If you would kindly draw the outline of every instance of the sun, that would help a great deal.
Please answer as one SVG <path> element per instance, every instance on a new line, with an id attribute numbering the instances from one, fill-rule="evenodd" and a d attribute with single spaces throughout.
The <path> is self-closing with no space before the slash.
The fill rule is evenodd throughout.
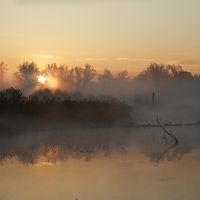
<path id="1" fill-rule="evenodd" d="M 45 82 L 47 78 L 41 75 L 41 76 L 38 77 L 38 81 L 41 83 L 45 83 Z"/>

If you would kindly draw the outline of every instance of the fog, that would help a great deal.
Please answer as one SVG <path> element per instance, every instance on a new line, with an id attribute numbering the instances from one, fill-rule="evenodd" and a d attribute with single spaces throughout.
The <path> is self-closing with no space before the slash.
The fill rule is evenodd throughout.
<path id="1" fill-rule="evenodd" d="M 132 115 L 139 125 L 146 124 L 155 124 L 155 115 L 159 117 L 162 123 L 183 124 L 199 122 L 200 118 L 200 94 L 199 90 L 200 82 L 200 75 L 194 75 L 189 72 L 183 70 L 181 66 L 156 64 L 157 63 L 150 63 L 146 70 L 134 77 L 129 76 L 128 71 L 124 70 L 120 71 L 116 74 L 112 74 L 111 70 L 105 69 L 102 74 L 98 74 L 95 68 L 89 64 L 87 64 L 83 67 L 78 67 L 70 68 L 65 65 L 58 66 L 56 63 L 48 64 L 45 69 L 41 71 L 34 62 L 24 62 L 18 66 L 18 70 L 13 75 L 11 83 L 7 84 L 7 81 L 3 79 L 6 67 L 4 63 L 1 63 L 1 80 L 0 89 L 6 94 L 5 90 L 11 86 L 21 91 L 23 95 L 27 97 L 32 96 L 36 96 L 41 99 L 55 98 L 61 100 L 65 99 L 76 100 L 86 99 L 95 100 L 109 100 L 116 99 L 129 105 L 134 109 Z M 40 76 L 44 77 L 45 82 L 39 82 L 37 78 Z"/>
<path id="2" fill-rule="evenodd" d="M 49 65 L 42 71 L 33 63 L 25 62 L 19 66 L 13 77 L 13 82 L 7 83 L 3 75 L 0 81 L 0 161 L 2 177 L 0 194 L 5 199 L 21 199 L 25 198 L 64 199 L 69 196 L 69 191 L 73 191 L 72 199 L 88 199 L 88 195 L 93 199 L 157 199 L 193 199 L 199 196 L 198 190 L 199 182 L 198 172 L 199 166 L 200 129 L 200 96 L 199 92 L 200 76 L 184 71 L 180 66 L 166 66 L 153 63 L 136 77 L 130 77 L 128 71 L 124 70 L 114 74 L 106 68 L 103 74 L 98 74 L 94 67 L 88 64 L 83 67 L 68 68 L 66 65 L 58 66 L 54 63 Z M 144 188 L 148 189 L 144 194 Z"/>

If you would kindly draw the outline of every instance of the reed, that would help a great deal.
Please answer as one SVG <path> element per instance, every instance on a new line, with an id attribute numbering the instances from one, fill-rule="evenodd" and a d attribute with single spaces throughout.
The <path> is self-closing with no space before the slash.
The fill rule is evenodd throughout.
<path id="1" fill-rule="evenodd" d="M 35 95 L 31 95 L 27 97 L 23 96 L 20 90 L 17 90 L 13 88 L 5 90 L 0 93 L 0 122 L 1 128 L 5 127 L 14 127 L 14 129 L 27 128 L 25 129 L 36 127 L 50 127 L 56 125 L 62 124 L 66 127 L 74 126 L 95 127 L 116 127 L 133 126 L 135 122 L 132 118 L 132 107 L 125 103 L 126 102 L 121 102 L 116 99 L 100 100 L 96 98 L 90 99 L 85 98 L 73 100 L 69 97 L 61 100 L 60 98 L 53 96 L 49 97 L 45 96 L 39 98 L 39 97 Z"/>

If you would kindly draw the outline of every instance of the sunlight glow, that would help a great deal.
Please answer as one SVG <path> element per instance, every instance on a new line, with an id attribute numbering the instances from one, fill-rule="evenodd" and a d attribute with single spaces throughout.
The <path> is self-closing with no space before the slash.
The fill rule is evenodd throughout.
<path id="1" fill-rule="evenodd" d="M 57 79 L 52 77 L 48 77 L 48 86 L 53 89 L 57 88 L 58 86 L 58 80 Z"/>
<path id="2" fill-rule="evenodd" d="M 39 76 L 38 79 L 39 82 L 41 83 L 45 83 L 45 82 L 47 78 L 43 76 Z"/>

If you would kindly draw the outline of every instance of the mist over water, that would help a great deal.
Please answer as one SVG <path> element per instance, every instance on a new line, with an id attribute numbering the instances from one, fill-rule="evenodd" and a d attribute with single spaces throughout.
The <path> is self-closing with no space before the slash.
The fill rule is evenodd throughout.
<path id="1" fill-rule="evenodd" d="M 188 127 L 172 127 L 168 129 L 179 139 L 179 144 L 172 146 L 173 142 L 163 131 L 160 127 L 148 128 L 98 128 L 88 129 L 78 128 L 50 131 L 28 131 L 24 132 L 18 136 L 5 137 L 1 137 L 0 144 L 0 173 L 1 177 L 0 184 L 0 197 L 9 200 L 28 198 L 32 200 L 41 198 L 46 199 L 80 199 L 87 200 L 88 196 L 98 200 L 103 199 L 109 200 L 112 197 L 119 200 L 123 198 L 130 200 L 136 197 L 145 200 L 160 198 L 165 200 L 170 199 L 186 199 L 190 198 L 197 199 L 199 198 L 198 188 L 199 184 L 199 177 L 198 172 L 200 153 L 200 130 L 198 126 L 192 126 Z M 145 192 L 144 188 L 149 188 Z"/>
<path id="2" fill-rule="evenodd" d="M 166 135 L 160 127 L 148 128 L 87 128 L 83 129 L 79 128 L 72 128 L 63 130 L 45 131 L 23 131 L 23 134 L 17 136 L 5 137 L 1 137 L 0 146 L 0 162 L 3 164 L 6 159 L 18 158 L 19 162 L 26 164 L 37 164 L 39 157 L 44 155 L 46 161 L 54 163 L 72 158 L 73 159 L 83 159 L 86 161 L 91 161 L 100 155 L 107 157 L 117 154 L 122 156 L 126 156 L 132 152 L 138 151 L 148 157 L 153 163 L 162 162 L 166 160 L 171 161 L 181 160 L 185 154 L 191 153 L 195 150 L 199 150 L 200 146 L 200 126 L 191 126 L 189 127 L 176 127 L 166 128 L 179 138 L 179 144 L 173 148 L 169 149 L 164 155 L 165 150 L 173 144 L 173 142 L 170 137 Z M 163 154 L 163 157 L 159 157 Z"/>
<path id="3" fill-rule="evenodd" d="M 15 77 L 19 81 L 16 88 L 3 89 L 0 94 L 0 176 L 0 197 L 7 200 L 22 199 L 80 199 L 84 200 L 91 199 L 113 199 L 122 200 L 142 199 L 146 200 L 153 199 L 199 199 L 199 182 L 200 134 L 199 83 L 199 78 L 180 70 L 176 77 L 165 73 L 159 73 L 155 76 L 154 71 L 162 68 L 161 72 L 166 72 L 163 67 L 153 64 L 146 70 L 133 79 L 129 77 L 126 71 L 119 72 L 115 78 L 108 69 L 94 81 L 96 74 L 95 69 L 89 65 L 71 70 L 62 66 L 51 65 L 42 75 L 33 63 L 25 63 L 21 68 L 29 73 L 24 77 L 24 73 L 17 73 Z M 48 75 L 47 82 L 38 83 L 37 79 L 39 75 L 44 77 Z M 66 76 L 71 73 L 75 76 Z M 152 71 L 149 75 L 148 70 Z"/>

